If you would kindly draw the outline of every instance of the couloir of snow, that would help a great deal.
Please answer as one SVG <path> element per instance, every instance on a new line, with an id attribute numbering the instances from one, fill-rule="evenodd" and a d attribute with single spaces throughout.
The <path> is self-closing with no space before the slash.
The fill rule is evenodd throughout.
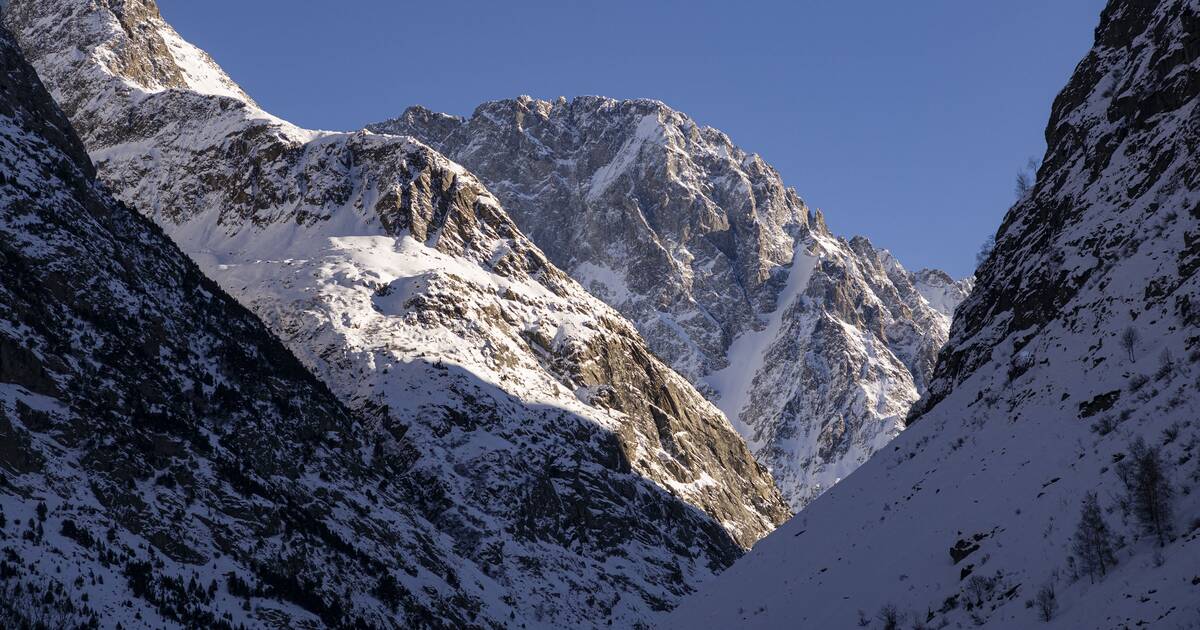
<path id="1" fill-rule="evenodd" d="M 716 392 L 715 403 L 734 423 L 739 432 L 747 439 L 752 448 L 756 450 L 760 445 L 752 429 L 739 420 L 753 388 L 753 381 L 767 362 L 767 352 L 771 344 L 776 343 L 784 324 L 784 312 L 799 300 L 810 279 L 816 256 L 807 251 L 808 243 L 800 242 L 796 248 L 790 268 L 787 282 L 778 299 L 779 307 L 767 315 L 765 325 L 760 329 L 746 332 L 734 339 L 727 352 L 728 366 L 705 377 L 704 381 Z M 814 239 L 814 245 L 820 247 L 819 242 Z"/>

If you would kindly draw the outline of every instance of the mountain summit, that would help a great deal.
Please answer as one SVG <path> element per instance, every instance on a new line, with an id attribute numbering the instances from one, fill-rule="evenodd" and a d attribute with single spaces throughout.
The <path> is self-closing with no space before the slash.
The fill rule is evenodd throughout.
<path id="1" fill-rule="evenodd" d="M 368 127 L 374 132 L 414 136 L 469 168 L 497 195 L 514 219 L 555 264 L 631 320 L 656 352 L 715 400 L 770 469 L 794 509 L 802 507 L 881 448 L 902 429 L 904 416 L 926 387 L 956 304 L 970 291 L 970 281 L 956 282 L 936 271 L 909 273 L 889 254 L 860 237 L 847 242 L 831 234 L 819 212 L 808 207 L 763 158 L 739 149 L 725 133 L 701 125 L 658 101 L 584 97 L 550 102 L 525 97 L 481 104 L 467 120 L 413 106 L 397 119 Z"/>

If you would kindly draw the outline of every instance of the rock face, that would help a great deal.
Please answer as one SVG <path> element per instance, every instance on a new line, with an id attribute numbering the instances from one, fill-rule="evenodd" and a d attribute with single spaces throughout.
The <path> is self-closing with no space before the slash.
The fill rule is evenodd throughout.
<path id="1" fill-rule="evenodd" d="M 411 465 L 417 449 L 403 435 L 393 444 L 401 456 L 370 455 L 378 441 L 257 319 L 207 278 L 154 224 L 115 201 L 97 184 L 86 151 L 5 30 L 0 30 L 0 626 L 68 628 L 91 623 L 132 628 L 326 625 L 332 627 L 501 627 L 512 609 L 495 598 L 503 590 L 474 564 L 458 557 L 452 537 L 436 532 L 415 507 L 425 495 Z"/>
<path id="2" fill-rule="evenodd" d="M 202 53 L 179 38 L 149 0 L 12 0 L 4 14 L 26 54 L 79 130 L 103 180 L 121 200 L 154 220 L 225 289 L 247 306 L 352 410 L 367 418 L 371 457 L 403 461 L 420 494 L 414 506 L 479 573 L 496 583 L 487 596 L 508 618 L 501 623 L 553 626 L 638 625 L 653 611 L 667 608 L 789 516 L 777 489 L 717 408 L 652 354 L 633 326 L 553 266 L 474 177 L 433 150 L 410 139 L 366 133 L 332 133 L 301 130 L 262 111 Z"/>
<path id="3" fill-rule="evenodd" d="M 774 300 L 794 251 L 793 233 L 807 223 L 806 210 L 794 191 L 784 188 L 776 173 L 761 159 L 741 153 L 721 132 L 694 124 L 689 118 L 655 101 L 618 101 L 592 96 L 554 103 L 526 98 L 482 104 L 466 121 L 412 107 L 400 119 L 369 127 L 372 131 L 415 136 L 471 169 L 503 200 L 515 219 L 555 262 L 598 296 L 622 310 L 646 333 L 657 353 L 693 379 L 726 366 L 724 352 L 735 334 L 753 327 L 756 313 L 774 311 Z"/>
<path id="4" fill-rule="evenodd" d="M 702 126 L 659 102 L 588 97 L 550 102 L 523 98 L 482 104 L 468 120 L 413 107 L 397 119 L 368 127 L 374 132 L 414 136 L 469 168 L 492 189 L 519 224 L 555 264 L 632 321 L 657 353 L 715 400 L 771 470 L 795 510 L 800 508 L 896 435 L 909 408 L 923 391 L 948 330 L 950 314 L 970 287 L 933 270 L 912 274 L 864 239 L 838 240 L 768 164 L 736 147 L 723 132 Z"/>
<path id="5" fill-rule="evenodd" d="M 681 605 L 665 627 L 848 627 L 894 608 L 901 619 L 930 626 L 1033 627 L 1044 614 L 1058 628 L 1192 627 L 1199 624 L 1200 509 L 1197 410 L 1200 403 L 1200 148 L 1200 3 L 1195 0 L 1112 0 L 1102 13 L 1094 45 L 1054 103 L 1046 133 L 1048 149 L 1035 186 L 1008 213 L 997 234 L 995 250 L 981 267 L 974 292 L 956 311 L 949 342 L 939 358 L 928 393 L 900 438 L 754 549 L 748 556 Z M 1088 493 L 1095 493 L 1113 557 L 1103 571 L 1087 572 L 1087 554 L 1076 536 Z"/>

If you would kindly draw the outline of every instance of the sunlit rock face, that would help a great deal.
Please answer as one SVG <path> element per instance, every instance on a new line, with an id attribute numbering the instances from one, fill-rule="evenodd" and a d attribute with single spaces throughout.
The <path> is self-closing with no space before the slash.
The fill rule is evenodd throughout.
<path id="1" fill-rule="evenodd" d="M 855 468 L 902 429 L 904 415 L 925 389 L 955 306 L 969 291 L 970 281 L 957 282 L 938 271 L 907 272 L 888 252 L 875 249 L 866 239 L 841 240 L 829 233 L 819 212 L 810 209 L 762 158 L 739 149 L 723 132 L 701 125 L 658 101 L 586 97 L 552 102 L 524 98 L 484 103 L 466 120 L 413 106 L 396 119 L 368 127 L 374 132 L 414 136 L 469 168 L 499 197 L 514 219 L 555 264 L 632 321 L 656 353 L 705 392 L 727 415 L 770 469 L 794 509 L 798 509 Z"/>

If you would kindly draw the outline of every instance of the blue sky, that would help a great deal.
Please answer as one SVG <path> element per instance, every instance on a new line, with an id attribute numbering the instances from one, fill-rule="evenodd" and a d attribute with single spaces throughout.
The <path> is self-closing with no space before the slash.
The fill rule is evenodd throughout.
<path id="1" fill-rule="evenodd" d="M 1043 133 L 1052 101 L 1090 45 L 1103 0 L 1018 0 L 967 2 L 961 0 L 740 2 L 616 0 L 602 1 L 459 2 L 355 0 L 334 3 L 303 0 L 159 0 L 164 15 L 186 38 L 209 51 L 240 84 L 268 110 L 305 127 L 348 130 L 397 115 L 411 103 L 465 116 L 480 102 L 526 94 L 542 98 L 587 94 L 658 98 L 702 123 L 725 130 L 742 148 L 761 154 L 809 204 L 823 209 L 831 227 L 841 235 L 863 234 L 892 251 L 910 268 L 937 266 L 959 276 L 971 273 L 980 243 L 995 230 L 1013 200 L 1014 176 L 1030 157 L 1044 153 Z"/>

